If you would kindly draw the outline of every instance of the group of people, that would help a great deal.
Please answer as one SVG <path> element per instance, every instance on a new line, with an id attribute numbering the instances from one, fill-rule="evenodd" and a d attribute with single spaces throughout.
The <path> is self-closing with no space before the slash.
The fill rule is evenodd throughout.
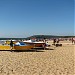
<path id="1" fill-rule="evenodd" d="M 53 43 L 55 46 L 56 42 L 58 44 L 59 43 L 59 39 L 53 39 Z M 75 44 L 75 38 L 71 38 L 72 44 Z"/>

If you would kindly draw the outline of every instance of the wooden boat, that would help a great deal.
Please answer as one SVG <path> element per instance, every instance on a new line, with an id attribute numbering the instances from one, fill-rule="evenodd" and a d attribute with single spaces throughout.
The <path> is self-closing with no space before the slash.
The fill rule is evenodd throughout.
<path id="1" fill-rule="evenodd" d="M 14 47 L 15 50 L 28 50 L 33 48 L 35 46 L 26 44 L 25 43 L 23 44 L 23 42 L 19 42 L 22 43 L 22 44 L 15 44 Z"/>

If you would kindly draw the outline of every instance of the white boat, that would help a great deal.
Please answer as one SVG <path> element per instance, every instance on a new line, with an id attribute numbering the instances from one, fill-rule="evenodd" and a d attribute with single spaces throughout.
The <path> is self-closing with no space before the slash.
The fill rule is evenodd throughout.
<path id="1" fill-rule="evenodd" d="M 25 41 L 22 42 L 35 46 L 33 47 L 44 47 L 46 43 L 44 42 L 37 41 L 33 40 L 27 40 Z"/>

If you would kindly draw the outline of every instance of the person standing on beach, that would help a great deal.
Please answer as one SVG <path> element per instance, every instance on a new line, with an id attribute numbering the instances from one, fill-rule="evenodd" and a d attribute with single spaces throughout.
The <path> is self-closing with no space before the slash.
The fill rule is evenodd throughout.
<path id="1" fill-rule="evenodd" d="M 10 43 L 10 47 L 12 51 L 13 48 L 13 41 L 11 40 Z"/>
<path id="2" fill-rule="evenodd" d="M 53 39 L 53 43 L 55 46 L 56 40 L 56 39 Z"/>
<path id="3" fill-rule="evenodd" d="M 75 38 L 73 38 L 74 43 L 75 45 Z"/>
<path id="4" fill-rule="evenodd" d="M 59 37 L 57 40 L 57 43 L 59 43 Z"/>
<path id="5" fill-rule="evenodd" d="M 74 39 L 72 37 L 72 45 L 74 43 Z"/>

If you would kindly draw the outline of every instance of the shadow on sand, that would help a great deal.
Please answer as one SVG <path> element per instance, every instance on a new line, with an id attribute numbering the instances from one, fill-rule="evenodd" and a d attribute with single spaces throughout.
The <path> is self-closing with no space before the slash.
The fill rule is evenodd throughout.
<path id="1" fill-rule="evenodd" d="M 0 50 L 1 51 L 5 51 L 16 52 L 44 52 L 44 50 L 40 50 L 33 49 L 29 50 Z"/>
<path id="2" fill-rule="evenodd" d="M 52 48 L 47 48 L 44 50 L 55 50 Z"/>
<path id="3" fill-rule="evenodd" d="M 55 50 L 51 48 L 44 48 L 46 49 L 42 48 L 33 48 L 35 49 L 25 50 L 0 50 L 0 51 L 4 51 L 17 52 L 45 52 L 47 50 Z"/>
<path id="4" fill-rule="evenodd" d="M 12 50 L 15 52 L 43 52 L 45 51 L 39 50 Z"/>

